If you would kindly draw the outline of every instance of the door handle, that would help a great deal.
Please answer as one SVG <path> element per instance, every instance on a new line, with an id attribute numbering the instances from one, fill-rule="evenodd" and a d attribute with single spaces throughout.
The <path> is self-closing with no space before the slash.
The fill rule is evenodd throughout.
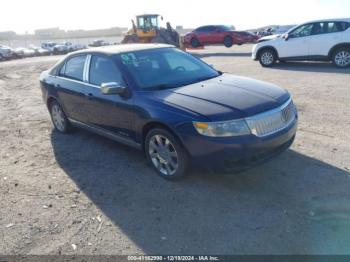
<path id="1" fill-rule="evenodd" d="M 60 88 L 61 87 L 60 84 L 56 84 L 54 85 L 56 88 Z"/>

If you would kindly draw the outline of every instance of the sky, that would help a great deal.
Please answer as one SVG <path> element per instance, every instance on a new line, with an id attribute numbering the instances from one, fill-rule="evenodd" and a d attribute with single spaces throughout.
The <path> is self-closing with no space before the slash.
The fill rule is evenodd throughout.
<path id="1" fill-rule="evenodd" d="M 91 29 L 108 28 L 117 26 L 130 27 L 130 21 L 135 15 L 145 13 L 159 13 L 164 17 L 164 21 L 170 21 L 173 26 L 181 25 L 187 28 L 192 28 L 207 24 L 219 24 L 234 25 L 238 30 L 250 29 L 273 24 L 283 25 L 290 24 L 296 24 L 317 19 L 350 17 L 350 0 L 259 0 L 201 0 L 180 0 L 176 1 L 162 0 L 96 0 L 92 1 L 62 0 L 6 0 L 1 3 L 0 24 L 0 32 L 11 30 L 21 33 L 31 33 L 36 29 L 43 28 L 58 27 L 65 30 L 70 29 Z"/>

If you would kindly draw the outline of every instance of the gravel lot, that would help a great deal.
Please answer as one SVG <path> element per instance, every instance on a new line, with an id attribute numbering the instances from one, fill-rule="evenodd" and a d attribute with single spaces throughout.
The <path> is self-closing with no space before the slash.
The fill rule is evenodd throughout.
<path id="1" fill-rule="evenodd" d="M 228 48 L 214 47 L 195 52 L 210 64 L 223 71 L 268 81 L 286 88 L 292 95 L 300 113 L 297 137 L 291 149 L 270 162 L 244 173 L 228 175 L 191 173 L 188 178 L 179 182 L 169 182 L 159 178 L 147 164 L 142 153 L 135 150 L 82 130 L 76 130 L 72 135 L 61 135 L 53 130 L 38 84 L 39 74 L 57 61 L 58 57 L 31 58 L 0 63 L 0 254 L 200 254 L 350 254 L 350 87 L 350 69 L 342 70 L 325 63 L 290 63 L 278 65 L 272 69 L 266 69 L 250 59 L 250 46 Z"/>

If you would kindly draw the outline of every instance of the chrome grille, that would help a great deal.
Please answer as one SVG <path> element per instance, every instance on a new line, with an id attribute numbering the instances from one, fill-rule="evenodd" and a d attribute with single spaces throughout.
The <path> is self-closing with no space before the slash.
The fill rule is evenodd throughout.
<path id="1" fill-rule="evenodd" d="M 294 104 L 290 98 L 286 103 L 279 107 L 275 109 L 256 115 L 252 117 L 246 118 L 246 121 L 253 134 L 259 137 L 261 137 L 269 135 L 279 131 L 285 128 L 291 124 L 295 120 L 296 116 L 296 110 Z"/>

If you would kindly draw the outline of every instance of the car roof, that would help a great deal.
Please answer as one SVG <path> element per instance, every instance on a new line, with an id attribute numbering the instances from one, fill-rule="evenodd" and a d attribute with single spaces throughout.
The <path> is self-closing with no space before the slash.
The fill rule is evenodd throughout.
<path id="1" fill-rule="evenodd" d="M 117 45 L 105 46 L 100 47 L 96 47 L 78 51 L 72 53 L 74 56 L 74 54 L 95 53 L 99 53 L 109 55 L 119 54 L 121 53 L 138 51 L 154 49 L 167 48 L 171 48 L 175 47 L 173 45 L 163 44 L 121 44 Z"/>
<path id="2" fill-rule="evenodd" d="M 335 18 L 331 19 L 331 18 L 329 19 L 323 19 L 315 20 L 304 23 L 302 24 L 310 23 L 325 22 L 350 22 L 350 18 Z"/>
<path id="3" fill-rule="evenodd" d="M 142 14 L 140 15 L 135 16 L 137 17 L 141 17 L 146 16 L 144 17 L 155 16 L 160 16 L 160 14 Z"/>
<path id="4" fill-rule="evenodd" d="M 212 24 L 208 25 L 203 25 L 196 28 L 209 27 L 222 27 L 220 26 L 230 27 L 228 25 L 220 24 Z"/>

